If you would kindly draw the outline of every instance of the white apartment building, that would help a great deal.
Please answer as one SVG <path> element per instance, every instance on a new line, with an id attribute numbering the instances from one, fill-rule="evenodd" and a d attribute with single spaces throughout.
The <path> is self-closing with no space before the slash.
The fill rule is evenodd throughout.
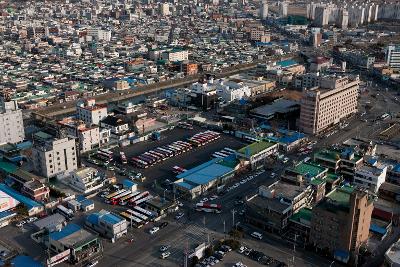
<path id="1" fill-rule="evenodd" d="M 107 117 L 107 105 L 104 105 L 96 104 L 94 99 L 89 99 L 85 100 L 82 100 L 78 101 L 77 106 L 77 117 L 78 119 L 83 121 L 88 125 L 93 125 L 91 124 L 99 125 L 101 120 L 102 120 Z"/>
<path id="2" fill-rule="evenodd" d="M 82 193 L 89 193 L 96 190 L 100 188 L 104 185 L 101 178 L 98 173 L 97 169 L 90 167 L 86 167 L 78 170 L 74 171 L 71 173 L 71 177 L 69 181 L 69 185 L 73 188 L 77 190 Z"/>
<path id="3" fill-rule="evenodd" d="M 70 137 L 58 138 L 44 132 L 39 132 L 34 135 L 34 144 L 32 150 L 32 159 L 35 171 L 42 176 L 49 178 L 56 177 L 54 176 L 68 174 L 77 169 L 77 159 L 75 139 Z"/>
<path id="4" fill-rule="evenodd" d="M 239 100 L 246 97 L 250 97 L 252 92 L 250 88 L 246 85 L 243 84 L 243 82 L 225 81 L 221 79 L 222 80 L 219 80 L 216 89 L 217 87 L 217 95 L 221 97 L 222 97 L 222 99 L 228 103 L 233 101 L 235 100 Z"/>
<path id="5" fill-rule="evenodd" d="M 82 153 L 84 153 L 99 147 L 100 143 L 100 133 L 99 126 L 96 125 L 88 126 L 82 121 L 79 120 L 75 120 L 71 118 L 66 118 L 61 121 L 57 122 L 61 125 L 65 127 L 64 128 L 69 135 L 76 137 L 79 144 L 79 148 Z"/>
<path id="6" fill-rule="evenodd" d="M 288 2 L 282 1 L 283 2 L 279 2 L 278 7 L 279 15 L 282 17 L 287 17 L 288 13 L 288 4 L 289 6 Z"/>
<path id="7" fill-rule="evenodd" d="M 387 65 L 393 68 L 400 68 L 400 46 L 391 44 L 392 45 L 388 45 L 385 52 L 385 60 Z"/>
<path id="8" fill-rule="evenodd" d="M 170 9 L 169 3 L 162 3 L 160 6 L 160 12 L 162 16 L 168 16 L 170 15 L 170 11 L 169 7 Z"/>
<path id="9" fill-rule="evenodd" d="M 316 73 L 307 73 L 296 77 L 294 87 L 300 89 L 305 89 L 309 88 L 318 87 L 320 84 L 320 78 L 321 78 L 318 72 Z"/>
<path id="10" fill-rule="evenodd" d="M 303 92 L 303 96 L 301 102 L 300 125 L 300 130 L 305 133 L 314 135 L 319 134 L 330 127 L 340 122 L 340 120 L 348 116 L 357 112 L 357 104 L 359 85 L 360 82 L 358 77 L 352 78 L 345 76 L 344 77 L 332 75 L 330 76 L 321 77 L 320 83 L 319 87 L 312 88 Z"/>
<path id="11" fill-rule="evenodd" d="M 108 42 L 111 41 L 111 31 L 107 30 L 103 30 L 98 28 L 91 28 L 87 30 L 87 35 L 90 36 L 96 40 L 100 41 L 104 41 Z"/>
<path id="12" fill-rule="evenodd" d="M 314 24 L 321 27 L 327 26 L 329 22 L 330 11 L 327 7 L 323 6 L 317 6 L 315 10 L 315 17 Z"/>
<path id="13" fill-rule="evenodd" d="M 173 62 L 176 61 L 183 61 L 188 60 L 188 55 L 189 55 L 187 50 L 175 49 L 172 50 L 163 52 L 161 56 L 162 58 L 162 59 Z"/>
<path id="14" fill-rule="evenodd" d="M 250 39 L 253 41 L 261 41 L 261 37 L 265 35 L 265 31 L 261 28 L 257 28 L 259 27 L 255 28 L 252 28 L 250 32 Z"/>
<path id="15" fill-rule="evenodd" d="M 264 20 L 265 19 L 268 17 L 268 4 L 265 0 L 263 1 L 262 2 L 260 9 L 260 19 Z"/>
<path id="16" fill-rule="evenodd" d="M 18 143 L 23 141 L 25 137 L 23 122 L 22 111 L 19 109 L 16 101 L 4 102 L 2 99 L 0 102 L 0 143 Z"/>
<path id="17" fill-rule="evenodd" d="M 364 165 L 360 167 L 355 170 L 354 181 L 355 184 L 359 186 L 367 188 L 370 192 L 377 193 L 379 189 L 379 187 L 386 181 L 387 166 L 380 164 L 376 164 L 372 166 L 366 165 Z"/>

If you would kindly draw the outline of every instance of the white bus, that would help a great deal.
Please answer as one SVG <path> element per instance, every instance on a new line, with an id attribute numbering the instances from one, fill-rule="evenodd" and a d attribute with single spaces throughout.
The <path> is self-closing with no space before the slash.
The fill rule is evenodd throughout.
<path id="1" fill-rule="evenodd" d="M 56 211 L 60 214 L 64 216 L 67 220 L 71 220 L 74 216 L 74 212 L 70 209 L 67 208 L 62 205 L 58 205 Z"/>
<path id="2" fill-rule="evenodd" d="M 219 155 L 216 153 L 212 154 L 212 157 L 217 158 L 225 158 L 223 156 Z"/>
<path id="3" fill-rule="evenodd" d="M 223 153 L 219 152 L 215 152 L 214 154 L 218 155 L 224 158 L 228 156 L 230 156 Z"/>
<path id="4" fill-rule="evenodd" d="M 231 154 L 237 153 L 236 152 L 236 151 L 230 148 L 226 147 L 222 150 L 232 153 Z"/>
<path id="5" fill-rule="evenodd" d="M 133 210 L 145 215 L 152 220 L 153 219 L 157 216 L 156 215 L 155 213 L 142 208 L 139 206 L 135 206 L 133 209 Z"/>
<path id="6" fill-rule="evenodd" d="M 119 199 L 119 204 L 122 205 L 126 205 L 129 200 L 134 197 L 140 194 L 140 191 L 136 191 L 136 192 L 131 193 Z"/>
<path id="7" fill-rule="evenodd" d="M 125 212 L 121 212 L 120 215 L 126 219 L 127 219 L 128 222 L 133 226 L 137 228 L 141 228 L 144 224 L 142 220 L 136 217 L 131 215 L 131 214 Z"/>
<path id="8" fill-rule="evenodd" d="M 148 223 L 149 219 L 146 215 L 139 213 L 139 212 L 128 209 L 127 211 L 126 209 L 126 213 L 131 214 L 131 215 L 139 218 L 143 221 L 146 221 L 144 222 Z"/>

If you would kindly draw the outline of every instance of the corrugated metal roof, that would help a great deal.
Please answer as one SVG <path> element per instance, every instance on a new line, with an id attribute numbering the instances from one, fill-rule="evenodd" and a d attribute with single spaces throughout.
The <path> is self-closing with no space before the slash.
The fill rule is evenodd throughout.
<path id="1" fill-rule="evenodd" d="M 62 231 L 50 233 L 49 237 L 53 240 L 60 240 L 72 234 L 81 230 L 81 227 L 75 224 L 68 224 L 68 225 L 61 230 Z"/>

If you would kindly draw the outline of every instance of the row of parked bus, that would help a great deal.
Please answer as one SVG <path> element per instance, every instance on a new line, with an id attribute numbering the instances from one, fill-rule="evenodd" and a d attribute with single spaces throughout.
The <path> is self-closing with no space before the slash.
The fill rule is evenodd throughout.
<path id="1" fill-rule="evenodd" d="M 216 140 L 220 138 L 220 133 L 209 130 L 207 131 L 196 134 L 187 140 L 193 145 L 193 146 L 198 147 L 202 146 Z"/>
<path id="2" fill-rule="evenodd" d="M 162 146 L 156 148 L 143 153 L 131 159 L 133 165 L 139 168 L 147 168 L 167 159 L 181 154 L 191 150 L 195 147 L 199 147 L 208 143 L 216 140 L 220 138 L 220 134 L 216 132 L 212 131 L 204 131 L 206 132 L 199 133 L 193 136 L 186 141 L 176 141 L 168 145 Z"/>
<path id="3" fill-rule="evenodd" d="M 122 189 L 120 189 L 106 196 L 105 197 L 105 202 L 109 204 L 114 205 L 128 206 L 133 207 L 144 203 L 152 198 L 152 197 L 148 191 L 141 192 L 139 191 L 131 192 L 133 191 Z"/>
<path id="4" fill-rule="evenodd" d="M 230 148 L 227 147 L 225 148 L 220 151 L 214 153 L 211 155 L 215 158 L 225 158 L 236 153 L 236 151 Z"/>
<path id="5" fill-rule="evenodd" d="M 137 228 L 139 228 L 148 223 L 154 221 L 155 217 L 156 219 L 156 214 L 153 212 L 145 209 L 139 206 L 135 206 L 120 213 L 120 215 L 126 219 L 131 225 Z"/>

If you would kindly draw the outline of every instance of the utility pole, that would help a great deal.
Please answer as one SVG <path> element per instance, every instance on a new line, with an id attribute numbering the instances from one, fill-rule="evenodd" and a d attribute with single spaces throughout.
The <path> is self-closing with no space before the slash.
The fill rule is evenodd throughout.
<path id="1" fill-rule="evenodd" d="M 235 228 L 235 216 L 236 210 L 234 209 L 232 209 L 232 228 Z"/>
<path id="2" fill-rule="evenodd" d="M 223 228 L 224 236 L 224 240 L 226 238 L 226 234 L 225 223 L 225 219 L 223 222 Z"/>
<path id="3" fill-rule="evenodd" d="M 295 266 L 295 258 L 296 248 L 297 234 L 295 234 L 294 243 L 293 252 L 292 263 L 293 261 L 293 266 Z"/>

